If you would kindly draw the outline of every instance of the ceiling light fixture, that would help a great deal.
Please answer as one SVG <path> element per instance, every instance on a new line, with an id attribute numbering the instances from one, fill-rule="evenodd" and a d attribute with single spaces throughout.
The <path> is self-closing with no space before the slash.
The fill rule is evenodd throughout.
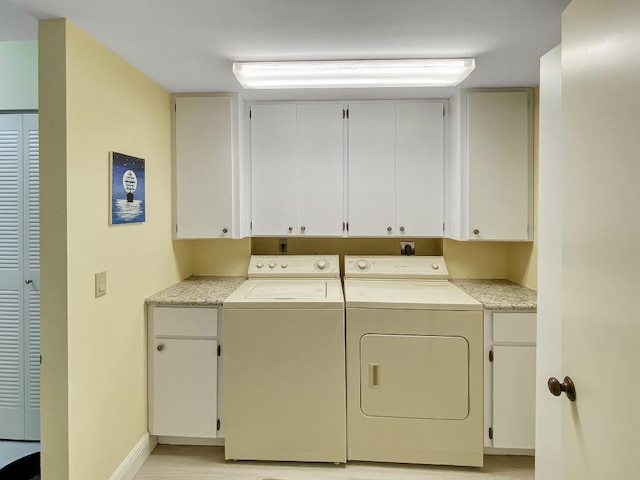
<path id="1" fill-rule="evenodd" d="M 234 62 L 233 72 L 242 86 L 246 89 L 338 88 L 377 87 L 426 87 L 455 86 L 467 77 L 475 67 L 475 59 L 397 59 L 391 60 L 308 61 L 274 62 Z"/>

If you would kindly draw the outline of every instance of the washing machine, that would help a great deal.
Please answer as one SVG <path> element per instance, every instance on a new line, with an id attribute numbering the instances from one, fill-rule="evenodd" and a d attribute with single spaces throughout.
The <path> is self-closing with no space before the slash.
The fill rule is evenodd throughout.
<path id="1" fill-rule="evenodd" d="M 446 264 L 442 256 L 345 256 L 345 273 L 347 388 L 347 460 L 474 466 L 483 466 L 483 325 L 482 304 L 449 282 Z"/>
<path id="2" fill-rule="evenodd" d="M 269 460 L 346 463 L 346 401 L 344 300 L 337 256 L 253 256 L 250 260 L 247 281 L 228 297 L 223 306 L 223 384 L 225 447 L 225 458 L 236 460 Z"/>

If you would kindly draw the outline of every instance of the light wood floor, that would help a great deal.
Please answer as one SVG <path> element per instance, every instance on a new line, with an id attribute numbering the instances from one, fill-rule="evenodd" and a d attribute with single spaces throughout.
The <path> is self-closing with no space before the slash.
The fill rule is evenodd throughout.
<path id="1" fill-rule="evenodd" d="M 512 479 L 517 480 L 534 480 L 534 457 L 485 456 L 485 466 L 480 468 L 423 466 L 411 465 L 357 462 L 351 462 L 346 465 L 269 462 L 225 462 L 223 447 L 203 447 L 158 445 L 133 480 L 283 480 L 461 480 L 469 479 L 484 480 Z"/>

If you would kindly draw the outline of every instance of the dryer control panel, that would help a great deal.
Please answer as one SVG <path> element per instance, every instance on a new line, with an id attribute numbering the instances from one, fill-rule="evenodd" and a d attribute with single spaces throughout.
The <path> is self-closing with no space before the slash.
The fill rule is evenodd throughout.
<path id="1" fill-rule="evenodd" d="M 443 256 L 345 256 L 345 277 L 350 278 L 402 279 L 448 280 L 448 272 Z"/>
<path id="2" fill-rule="evenodd" d="M 338 255 L 252 255 L 248 270 L 248 278 L 340 278 L 340 272 Z"/>

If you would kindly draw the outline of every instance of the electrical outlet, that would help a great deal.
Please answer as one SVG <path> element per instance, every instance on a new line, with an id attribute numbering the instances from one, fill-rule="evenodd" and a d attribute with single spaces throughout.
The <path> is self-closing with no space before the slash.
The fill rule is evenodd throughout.
<path id="1" fill-rule="evenodd" d="M 415 242 L 411 241 L 401 241 L 400 244 L 400 254 L 403 255 L 415 255 Z"/>
<path id="2" fill-rule="evenodd" d="M 287 253 L 288 249 L 288 242 L 287 238 L 280 238 L 279 241 L 278 245 L 279 251 L 282 255 L 283 254 Z"/>
<path id="3" fill-rule="evenodd" d="M 100 297 L 106 295 L 106 270 L 101 272 L 95 273 L 95 299 Z"/>

